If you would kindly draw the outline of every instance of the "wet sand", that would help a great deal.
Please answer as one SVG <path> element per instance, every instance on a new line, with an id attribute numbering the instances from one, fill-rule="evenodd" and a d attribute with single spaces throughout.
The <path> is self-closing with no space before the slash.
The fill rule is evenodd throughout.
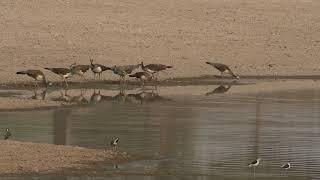
<path id="1" fill-rule="evenodd" d="M 5 141 L 1 140 L 0 143 L 1 153 L 0 162 L 1 160 L 0 174 L 19 174 L 42 173 L 48 173 L 54 171 L 62 171 L 68 169 L 81 169 L 86 168 L 93 164 L 101 162 L 108 162 L 126 160 L 130 159 L 130 156 L 128 154 L 110 150 L 96 149 L 91 149 L 79 147 L 47 144 L 42 144 L 26 142 L 21 142 L 9 140 Z"/>
<path id="2" fill-rule="evenodd" d="M 55 86 L 47 88 L 40 88 L 34 91 L 34 89 L 30 89 L 31 84 L 25 86 L 20 84 L 13 86 L 6 86 L 0 94 L 0 111 L 29 110 L 33 110 L 47 108 L 54 108 L 64 106 L 69 106 L 93 103 L 90 97 L 94 94 L 93 89 L 101 90 L 101 94 L 110 98 L 117 95 L 121 89 L 127 93 L 138 93 L 143 91 L 138 82 L 129 82 L 125 87 L 120 87 L 117 82 L 113 81 L 107 82 L 97 82 L 92 81 L 85 83 L 75 83 L 68 88 L 67 90 L 60 86 Z M 281 79 L 277 80 L 273 79 L 241 79 L 241 81 L 234 81 L 231 79 L 227 79 L 223 80 L 215 78 L 211 79 L 205 78 L 184 78 L 182 79 L 173 79 L 160 82 L 157 88 L 161 93 L 162 96 L 169 96 L 173 97 L 177 96 L 194 95 L 209 95 L 211 90 L 212 91 L 220 86 L 228 87 L 227 86 L 233 87 L 222 93 L 233 95 L 241 95 L 263 93 L 278 91 L 284 91 L 304 89 L 320 89 L 320 86 L 318 80 L 296 79 L 289 80 Z M 150 91 L 155 90 L 154 83 L 148 83 L 150 84 L 143 90 Z M 6 93 L 12 94 L 16 93 L 17 90 L 19 95 L 14 95 L 6 97 Z M 43 92 L 45 92 L 46 97 L 41 97 Z"/>

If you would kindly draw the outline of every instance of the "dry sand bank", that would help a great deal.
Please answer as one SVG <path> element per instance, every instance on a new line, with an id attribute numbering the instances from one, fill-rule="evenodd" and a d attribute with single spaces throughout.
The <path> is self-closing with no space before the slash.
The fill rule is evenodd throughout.
<path id="1" fill-rule="evenodd" d="M 59 145 L 43 144 L 24 142 L 13 141 L 9 140 L 6 141 L 0 140 L 1 155 L 0 160 L 1 164 L 0 169 L 0 174 L 14 174 L 37 173 L 46 173 L 54 171 L 61 171 L 67 168 L 71 168 L 77 169 L 86 168 L 95 163 L 106 161 L 118 161 L 131 159 L 129 155 L 125 153 L 122 153 L 109 150 L 95 149 L 90 149 L 79 147 L 65 146 Z"/>
<path id="2" fill-rule="evenodd" d="M 319 74 L 320 33 L 318 25 L 318 18 L 320 14 L 320 1 L 304 0 L 275 0 L 271 1 L 261 0 L 211 0 L 141 0 L 137 1 L 125 0 L 106 1 L 100 0 L 93 1 L 81 0 L 44 0 L 40 1 L 2 0 L 0 4 L 0 22 L 1 26 L 0 41 L 0 83 L 10 82 L 31 81 L 28 77 L 14 75 L 16 71 L 30 68 L 53 67 L 63 67 L 75 62 L 89 64 L 89 58 L 94 58 L 96 62 L 107 65 L 140 63 L 142 59 L 147 63 L 161 63 L 173 65 L 174 69 L 161 74 L 162 78 L 179 77 L 194 77 L 206 74 L 218 74 L 215 70 L 203 63 L 208 60 L 222 62 L 231 66 L 235 72 L 241 75 L 314 75 Z M 49 80 L 60 80 L 57 76 L 44 70 Z M 108 71 L 102 75 L 106 79 L 116 78 Z M 90 72 L 87 76 L 93 77 Z"/>

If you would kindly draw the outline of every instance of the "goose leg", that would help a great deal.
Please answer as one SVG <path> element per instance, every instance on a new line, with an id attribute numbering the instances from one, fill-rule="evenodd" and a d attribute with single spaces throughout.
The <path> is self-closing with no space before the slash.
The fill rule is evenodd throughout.
<path id="1" fill-rule="evenodd" d="M 67 88 L 68 86 L 68 84 L 66 79 L 64 78 L 65 84 Z"/>
<path id="2" fill-rule="evenodd" d="M 99 81 L 101 78 L 101 73 L 97 74 L 99 75 Z"/>
<path id="3" fill-rule="evenodd" d="M 82 74 L 81 76 L 84 81 L 86 81 L 86 79 L 84 75 Z"/>

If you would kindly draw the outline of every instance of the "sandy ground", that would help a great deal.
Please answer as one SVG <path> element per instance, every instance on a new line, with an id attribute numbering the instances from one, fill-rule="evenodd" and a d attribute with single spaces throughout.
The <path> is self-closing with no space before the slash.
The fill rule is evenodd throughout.
<path id="1" fill-rule="evenodd" d="M 51 171 L 55 171 L 64 170 L 67 168 L 74 168 L 78 169 L 85 168 L 94 163 L 105 161 L 114 161 L 127 160 L 130 158 L 128 154 L 109 150 L 95 149 L 90 149 L 79 147 L 57 145 L 45 144 L 41 144 L 25 142 L 21 142 L 9 140 L 5 141 L 1 140 L 0 143 L 1 152 L 0 163 L 1 161 L 0 172 L 2 174 L 11 174 L 34 173 L 47 173 Z"/>
<path id="2" fill-rule="evenodd" d="M 193 77 L 208 74 L 217 74 L 218 72 L 204 63 L 206 61 L 214 61 L 229 64 L 235 72 L 241 75 L 312 75 L 319 74 L 320 36 L 318 18 L 320 14 L 320 1 L 304 0 L 199 0 L 141 0 L 137 1 L 125 0 L 113 0 L 109 1 L 99 0 L 90 1 L 84 0 L 44 0 L 40 1 L 32 0 L 2 0 L 0 4 L 0 82 L 11 82 L 32 81 L 28 78 L 15 75 L 16 71 L 26 69 L 40 69 L 44 67 L 65 67 L 74 62 L 88 64 L 91 57 L 97 62 L 108 66 L 116 64 L 120 65 L 140 63 L 143 59 L 146 63 L 161 63 L 171 65 L 175 68 L 161 74 L 161 78 L 180 77 Z M 58 81 L 59 77 L 44 70 L 49 80 Z M 102 76 L 106 79 L 116 78 L 108 71 Z M 91 71 L 86 77 L 92 77 Z"/>

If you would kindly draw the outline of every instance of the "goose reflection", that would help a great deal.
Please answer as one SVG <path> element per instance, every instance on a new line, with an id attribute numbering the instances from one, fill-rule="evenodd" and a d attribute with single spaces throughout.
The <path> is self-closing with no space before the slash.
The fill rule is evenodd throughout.
<path id="1" fill-rule="evenodd" d="M 80 104 L 88 104 L 89 102 L 84 96 L 84 95 L 86 92 L 86 90 L 82 90 L 81 88 L 80 95 L 74 96 L 71 98 L 71 102 L 73 103 Z"/>
<path id="2" fill-rule="evenodd" d="M 59 97 L 55 97 L 51 99 L 54 101 L 60 101 L 66 103 L 83 104 L 88 104 L 89 102 L 84 96 L 84 95 L 86 91 L 82 90 L 81 91 L 79 95 L 73 96 L 72 96 L 68 94 L 68 90 L 66 89 L 63 90 L 65 91 L 60 91 L 60 95 Z"/>
<path id="3" fill-rule="evenodd" d="M 106 96 L 101 94 L 99 89 L 97 93 L 95 88 L 94 91 L 92 95 L 91 94 L 90 102 L 91 104 L 95 104 L 105 101 L 110 101 L 112 100 L 112 96 Z"/>
<path id="4" fill-rule="evenodd" d="M 172 101 L 171 99 L 160 96 L 158 93 L 152 90 L 151 92 L 143 91 L 139 93 L 130 95 L 132 96 L 138 101 L 142 104 L 144 102 L 165 102 Z"/>
<path id="5" fill-rule="evenodd" d="M 34 95 L 30 97 L 32 98 L 30 99 L 41 100 L 45 100 L 46 94 L 47 94 L 47 90 L 45 89 L 41 90 L 43 89 L 34 89 Z"/>
<path id="6" fill-rule="evenodd" d="M 207 96 L 214 94 L 222 94 L 228 91 L 231 87 L 231 85 L 229 84 L 227 85 L 221 85 L 213 90 L 205 94 Z"/>
<path id="7" fill-rule="evenodd" d="M 69 103 L 71 102 L 72 96 L 68 95 L 67 91 L 69 90 L 65 89 L 63 90 L 65 91 L 60 90 L 60 96 L 58 97 L 52 98 L 53 101 L 59 101 Z"/>

